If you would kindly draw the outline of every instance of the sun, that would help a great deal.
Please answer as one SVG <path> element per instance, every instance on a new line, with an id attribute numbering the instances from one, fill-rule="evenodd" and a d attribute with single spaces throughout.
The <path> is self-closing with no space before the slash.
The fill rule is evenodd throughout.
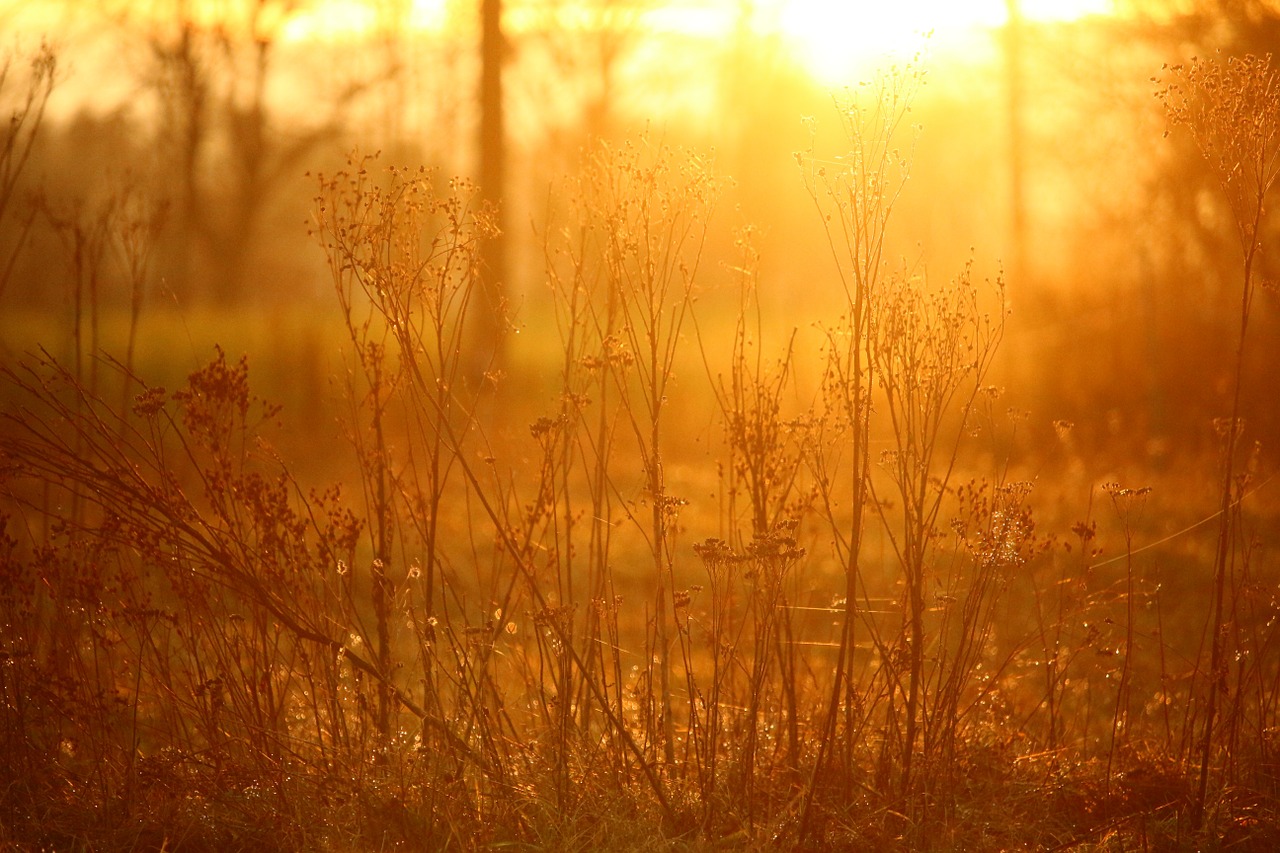
<path id="1" fill-rule="evenodd" d="M 814 77 L 824 84 L 848 83 L 871 66 L 883 63 L 887 59 L 908 58 L 921 50 L 927 40 L 951 49 L 992 28 L 1002 26 L 1008 21 L 1008 0 L 809 0 L 778 0 L 768 8 L 769 21 L 761 23 L 778 33 Z M 1019 10 L 1025 19 L 1036 21 L 1062 21 L 1111 12 L 1112 0 L 1019 0 Z"/>

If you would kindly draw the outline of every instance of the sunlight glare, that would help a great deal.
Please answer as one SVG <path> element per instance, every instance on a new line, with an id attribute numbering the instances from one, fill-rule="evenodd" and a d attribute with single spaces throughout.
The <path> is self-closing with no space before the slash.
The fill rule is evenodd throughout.
<path id="1" fill-rule="evenodd" d="M 754 32 L 777 35 L 813 77 L 826 86 L 847 83 L 882 62 L 909 59 L 925 47 L 964 51 L 976 36 L 1007 23 L 1007 0 L 850 0 L 759 0 L 750 13 Z M 290 41 L 364 39 L 392 23 L 380 18 L 379 7 L 364 0 L 320 0 L 301 8 L 284 23 L 283 35 Z M 650 33 L 706 39 L 722 39 L 741 23 L 739 7 L 719 0 L 671 0 L 655 3 L 642 17 Z M 1065 21 L 1112 12 L 1113 0 L 1018 0 L 1025 20 L 1042 22 Z M 451 0 L 410 0 L 406 18 L 398 22 L 414 32 L 440 32 L 449 26 Z M 528 7 L 512 2 L 506 9 L 507 27 L 516 31 L 531 27 Z"/>
<path id="2" fill-rule="evenodd" d="M 363 0 L 324 0 L 309 6 L 303 7 L 290 17 L 284 26 L 283 35 L 286 40 L 293 41 L 319 40 L 324 41 L 358 40 L 370 35 L 389 22 L 379 20 L 378 6 Z M 448 0 L 412 0 L 404 23 L 409 31 L 418 32 L 438 31 L 443 28 L 448 14 Z"/>
<path id="3" fill-rule="evenodd" d="M 327 2 L 306 8 L 293 15 L 284 25 L 282 34 L 286 41 L 333 41 L 360 37 L 372 30 L 376 22 L 376 14 L 368 5 L 357 0 L 327 0 Z"/>
<path id="4" fill-rule="evenodd" d="M 850 82 L 849 78 L 886 59 L 907 59 L 921 51 L 927 38 L 948 48 L 985 30 L 1006 24 L 1008 12 L 1006 0 L 864 0 L 839 4 L 824 0 L 777 0 L 772 22 L 766 23 L 789 44 L 817 80 L 829 84 Z M 1067 21 L 1110 12 L 1111 0 L 1021 0 L 1022 16 L 1029 21 Z"/>
<path id="5" fill-rule="evenodd" d="M 437 31 L 444 28 L 449 16 L 448 4 L 450 0 L 412 0 L 412 7 L 409 14 L 409 25 L 411 29 Z"/>

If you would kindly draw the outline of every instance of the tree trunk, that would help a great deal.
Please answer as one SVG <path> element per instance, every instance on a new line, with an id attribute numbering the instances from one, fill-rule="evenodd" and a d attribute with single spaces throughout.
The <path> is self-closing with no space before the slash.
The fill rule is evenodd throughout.
<path id="1" fill-rule="evenodd" d="M 505 159 L 506 153 L 503 102 L 502 67 L 506 52 L 502 24 L 502 0 L 481 0 L 481 63 L 479 157 L 479 186 L 481 198 L 492 205 L 498 234 L 487 241 L 481 254 L 483 299 L 478 308 L 472 357 L 473 373 L 481 373 L 501 363 L 503 339 L 501 318 L 508 278 L 505 215 Z"/>

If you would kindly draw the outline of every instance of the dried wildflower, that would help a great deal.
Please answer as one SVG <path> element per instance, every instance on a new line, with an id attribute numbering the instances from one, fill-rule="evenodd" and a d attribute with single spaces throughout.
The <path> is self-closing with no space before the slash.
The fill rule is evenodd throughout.
<path id="1" fill-rule="evenodd" d="M 692 545 L 694 551 L 704 562 L 709 568 L 723 565 L 734 560 L 736 556 L 726 542 L 717 538 L 708 538 L 703 542 Z"/>
<path id="2" fill-rule="evenodd" d="M 802 558 L 806 550 L 797 546 L 795 539 L 789 536 L 771 533 L 754 539 L 747 544 L 746 552 L 748 557 L 757 560 L 774 560 L 786 563 L 793 562 Z"/>
<path id="3" fill-rule="evenodd" d="M 555 418 L 550 418 L 544 416 L 537 419 L 534 423 L 530 425 L 530 432 L 533 437 L 541 443 L 552 439 L 559 430 L 563 427 L 565 420 L 563 416 Z"/>
<path id="4" fill-rule="evenodd" d="M 1152 492 L 1151 487 L 1131 488 L 1124 488 L 1115 482 L 1103 484 L 1103 491 L 1110 497 L 1117 512 L 1127 524 L 1131 514 L 1141 511 L 1146 501 L 1147 496 Z"/>
<path id="5" fill-rule="evenodd" d="M 1280 84 L 1269 55 L 1260 56 L 1192 58 L 1188 63 L 1162 67 L 1168 80 L 1155 80 L 1161 87 L 1156 94 L 1164 104 L 1171 128 L 1185 127 L 1208 164 L 1213 170 L 1232 208 L 1242 246 L 1247 248 L 1256 244 L 1259 219 L 1255 214 L 1280 172 Z"/>
<path id="6" fill-rule="evenodd" d="M 167 391 L 162 387 L 149 387 L 136 396 L 132 410 L 134 414 L 140 417 L 150 417 L 162 410 L 167 400 Z"/>

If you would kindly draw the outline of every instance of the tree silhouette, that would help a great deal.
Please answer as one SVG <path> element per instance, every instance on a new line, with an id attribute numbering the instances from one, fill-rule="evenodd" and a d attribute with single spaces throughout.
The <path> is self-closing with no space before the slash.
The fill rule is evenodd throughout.
<path id="1" fill-rule="evenodd" d="M 200 17 L 190 0 L 158 0 L 144 7 L 130 5 L 118 14 L 122 24 L 142 34 L 149 55 L 145 84 L 160 101 L 162 154 L 171 172 L 175 230 L 179 241 L 168 264 L 176 279 L 194 285 L 207 269 L 209 294 L 216 301 L 235 304 L 249 296 L 249 270 L 266 211 L 287 185 L 296 180 L 306 157 L 341 130 L 353 105 L 385 79 L 378 73 L 349 81 L 315 101 L 325 106 L 312 112 L 309 127 L 284 127 L 269 102 L 268 91 L 278 73 L 280 43 L 285 26 L 306 8 L 306 0 L 231 0 L 218 6 L 212 23 Z"/>
<path id="2" fill-rule="evenodd" d="M 0 251 L 0 298 L 4 294 L 21 246 L 34 221 L 35 208 L 18 215 L 16 197 L 20 177 L 26 167 L 43 120 L 45 108 L 56 81 L 57 58 L 46 44 L 30 58 L 30 72 L 26 80 L 15 85 L 14 54 L 6 54 L 0 62 L 0 116 L 8 118 L 0 132 L 0 227 L 17 237 L 10 243 L 7 239 Z"/>
<path id="3" fill-rule="evenodd" d="M 479 93 L 480 115 L 478 144 L 479 154 L 479 186 L 482 200 L 490 206 L 496 229 L 495 236 L 486 241 L 481 257 L 484 304 L 477 314 L 476 347 L 473 356 L 473 379 L 480 379 L 483 372 L 493 366 L 488 361 L 501 365 L 504 350 L 503 319 L 508 273 L 508 241 L 505 212 L 506 170 L 506 146 L 503 95 L 503 67 L 507 52 L 502 23 L 502 0 L 481 0 L 481 76 Z"/>

